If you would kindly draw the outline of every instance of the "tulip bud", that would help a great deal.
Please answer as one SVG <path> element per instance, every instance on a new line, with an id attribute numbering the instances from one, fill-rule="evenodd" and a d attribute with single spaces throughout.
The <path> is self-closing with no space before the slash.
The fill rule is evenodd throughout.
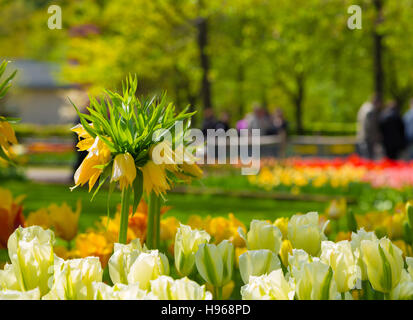
<path id="1" fill-rule="evenodd" d="M 161 276 L 156 279 L 151 281 L 151 295 L 160 300 L 212 300 L 212 294 L 205 289 L 205 285 L 200 286 L 199 284 L 185 277 L 181 279 L 175 280 L 168 276 Z"/>
<path id="2" fill-rule="evenodd" d="M 290 220 L 288 224 L 288 237 L 292 244 L 294 248 L 299 249 L 303 249 L 308 253 L 313 256 L 317 256 L 320 250 L 321 246 L 321 241 L 325 239 L 325 236 L 323 232 L 328 222 L 324 226 L 322 230 L 319 230 L 318 221 L 319 223 L 318 213 L 314 212 L 311 212 L 304 215 L 294 215 Z"/>
<path id="3" fill-rule="evenodd" d="M 292 250 L 293 250 L 291 242 L 288 240 L 283 240 L 279 256 L 280 254 L 281 261 L 284 267 L 287 267 L 288 265 L 288 258 L 289 254 L 292 254 Z"/>
<path id="4" fill-rule="evenodd" d="M 203 231 L 196 230 L 192 230 L 190 226 L 184 225 L 181 224 L 176 234 L 175 239 L 174 249 L 175 261 L 175 265 L 177 270 L 180 274 L 185 276 L 189 275 L 192 271 L 194 267 L 195 263 L 195 254 L 198 250 L 198 246 L 203 243 L 208 243 L 211 237 L 207 232 Z"/>
<path id="5" fill-rule="evenodd" d="M 49 230 L 45 230 L 38 226 L 33 226 L 26 228 L 19 227 L 9 238 L 8 243 L 8 251 L 18 286 L 20 291 L 28 291 L 38 287 L 42 296 L 49 291 L 49 279 L 52 273 L 54 260 L 53 248 L 54 240 L 54 236 L 53 232 Z"/>
<path id="6" fill-rule="evenodd" d="M 224 240 L 217 246 L 213 244 L 201 244 L 195 256 L 196 265 L 199 273 L 206 282 L 215 286 L 216 287 L 222 287 L 230 281 L 231 281 L 234 258 L 234 248 L 231 242 Z"/>
<path id="7" fill-rule="evenodd" d="M 288 224 L 289 218 L 285 217 L 281 217 L 277 219 L 276 219 L 274 223 L 275 226 L 281 231 L 283 240 L 287 239 L 288 235 Z"/>
<path id="8" fill-rule="evenodd" d="M 239 257 L 239 266 L 242 279 L 244 283 L 248 283 L 250 276 L 260 276 L 264 274 L 267 274 L 274 270 L 281 268 L 280 262 L 277 256 L 271 251 L 267 249 L 263 249 L 259 250 L 251 250 L 244 253 Z"/>
<path id="9" fill-rule="evenodd" d="M 252 220 L 250 225 L 250 229 L 246 236 L 243 230 L 239 227 L 238 231 L 240 235 L 245 241 L 249 250 L 255 250 L 266 249 L 270 250 L 276 254 L 278 254 L 280 250 L 282 238 L 282 234 L 280 230 L 275 226 L 265 221 L 259 220 Z"/>
<path id="10" fill-rule="evenodd" d="M 329 218 L 336 220 L 340 219 L 342 217 L 346 214 L 347 208 L 346 200 L 343 198 L 339 200 L 332 200 L 330 204 L 326 210 L 326 212 Z"/>
<path id="11" fill-rule="evenodd" d="M 248 283 L 241 288 L 241 294 L 243 300 L 293 300 L 295 292 L 294 291 L 294 286 L 292 282 L 293 281 L 287 282 L 281 269 L 273 271 L 269 274 L 256 277 L 257 276 L 251 276 Z"/>
<path id="12" fill-rule="evenodd" d="M 404 266 L 402 255 L 402 251 L 387 238 L 383 238 L 379 240 L 361 240 L 361 247 L 362 259 L 366 265 L 368 278 L 373 288 L 378 291 L 385 293 L 389 293 L 392 289 L 396 287 L 400 280 L 402 271 Z"/>
<path id="13" fill-rule="evenodd" d="M 64 260 L 60 258 L 56 257 L 54 269 L 53 285 L 49 293 L 42 298 L 45 300 L 92 300 L 94 297 L 93 282 L 98 282 L 102 281 L 103 271 L 98 257 L 89 257 L 81 259 Z"/>

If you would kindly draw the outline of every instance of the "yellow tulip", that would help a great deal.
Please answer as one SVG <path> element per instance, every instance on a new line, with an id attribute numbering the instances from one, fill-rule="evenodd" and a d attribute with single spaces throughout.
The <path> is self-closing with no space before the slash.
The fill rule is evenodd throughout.
<path id="1" fill-rule="evenodd" d="M 77 208 L 75 212 L 64 202 L 61 206 L 55 204 L 51 204 L 48 209 L 51 218 L 55 233 L 57 236 L 67 241 L 71 241 L 77 235 L 78 229 L 78 222 L 80 214 L 81 208 L 80 200 L 77 202 Z"/>
<path id="2" fill-rule="evenodd" d="M 288 224 L 289 218 L 285 217 L 282 217 L 275 220 L 274 225 L 280 230 L 282 234 L 282 238 L 283 240 L 287 239 L 288 235 Z"/>
<path id="3" fill-rule="evenodd" d="M 26 226 L 39 226 L 43 228 L 43 229 L 47 229 L 52 228 L 53 224 L 52 220 L 49 214 L 49 212 L 47 208 L 42 208 L 30 213 L 26 220 Z"/>
<path id="4" fill-rule="evenodd" d="M 239 257 L 244 253 L 248 251 L 249 250 L 245 247 L 235 247 L 235 265 L 238 269 L 239 267 Z"/>
<path id="5" fill-rule="evenodd" d="M 205 220 L 207 219 L 203 219 L 201 216 L 197 215 L 190 215 L 187 221 L 187 225 L 194 229 L 205 229 L 207 232 L 206 228 L 206 225 Z"/>
<path id="6" fill-rule="evenodd" d="M 288 240 L 283 240 L 282 243 L 279 255 L 280 255 L 281 261 L 283 264 L 283 265 L 287 267 L 288 265 L 288 258 L 289 254 L 293 254 L 292 253 L 293 248 L 291 242 Z"/>
<path id="7" fill-rule="evenodd" d="M 99 258 L 101 263 L 102 267 L 106 267 L 107 263 L 112 252 L 113 247 L 113 243 L 107 239 L 103 233 L 88 231 L 90 232 L 80 234 L 76 237 L 75 244 L 75 249 L 70 253 L 75 257 L 81 258 L 85 258 L 89 256 L 95 256 Z"/>
<path id="8" fill-rule="evenodd" d="M 7 242 L 10 236 L 15 230 L 17 227 L 26 225 L 23 214 L 23 208 L 21 204 L 20 204 L 24 196 L 21 196 L 14 198 L 11 192 L 6 189 L 0 188 L 0 248 L 7 248 Z"/>
<path id="9" fill-rule="evenodd" d="M 123 154 L 119 154 L 115 157 L 113 165 L 111 181 L 119 181 L 120 189 L 123 190 L 132 186 L 132 184 L 136 177 L 136 168 L 134 160 L 132 156 L 128 152 Z"/>
<path id="10" fill-rule="evenodd" d="M 163 241 L 173 240 L 174 239 L 180 224 L 178 219 L 174 218 L 176 217 L 171 216 L 161 220 L 160 225 L 160 240 Z"/>

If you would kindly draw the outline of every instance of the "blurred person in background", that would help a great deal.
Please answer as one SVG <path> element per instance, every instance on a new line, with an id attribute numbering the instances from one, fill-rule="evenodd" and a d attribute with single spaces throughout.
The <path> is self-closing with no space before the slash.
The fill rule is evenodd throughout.
<path id="1" fill-rule="evenodd" d="M 368 101 L 363 104 L 359 110 L 357 117 L 357 145 L 360 156 L 370 159 L 374 159 L 378 151 L 376 151 L 380 144 L 381 139 L 380 135 L 379 124 L 379 114 L 381 107 L 381 102 L 376 93 L 373 97 L 372 101 Z"/>
<path id="2" fill-rule="evenodd" d="M 224 111 L 221 116 L 219 121 L 218 121 L 216 125 L 216 129 L 224 129 L 226 132 L 229 128 L 230 130 L 230 115 L 228 112 Z"/>
<path id="3" fill-rule="evenodd" d="M 381 132 L 383 144 L 384 149 L 386 157 L 393 160 L 397 159 L 406 146 L 405 131 L 404 123 L 402 118 L 398 104 L 394 101 L 392 101 L 385 108 L 380 116 L 379 123 L 379 127 Z"/>
<path id="4" fill-rule="evenodd" d="M 204 117 L 202 125 L 202 131 L 205 137 L 206 135 L 207 137 L 207 130 L 210 129 L 216 129 L 217 121 L 212 108 L 206 108 L 204 111 Z"/>
<path id="5" fill-rule="evenodd" d="M 248 114 L 242 119 L 240 120 L 236 123 L 236 129 L 237 129 L 239 133 L 240 131 L 240 130 L 244 129 L 248 129 L 249 121 L 249 117 L 252 115 Z"/>
<path id="6" fill-rule="evenodd" d="M 406 141 L 408 145 L 408 157 L 410 160 L 413 159 L 413 97 L 410 101 L 410 107 L 408 111 L 405 114 L 403 118 L 404 122 L 405 132 Z"/>
<path id="7" fill-rule="evenodd" d="M 270 133 L 273 126 L 271 118 L 266 110 L 258 104 L 255 104 L 253 108 L 253 114 L 248 126 L 248 129 L 258 129 L 260 130 L 260 134 L 261 136 L 266 135 Z"/>
<path id="8" fill-rule="evenodd" d="M 280 138 L 280 143 L 279 156 L 283 158 L 284 156 L 285 158 L 285 153 L 287 142 L 287 137 L 288 123 L 284 116 L 284 114 L 281 108 L 276 108 L 275 112 L 273 116 L 273 125 L 275 130 L 275 134 L 277 134 Z"/>

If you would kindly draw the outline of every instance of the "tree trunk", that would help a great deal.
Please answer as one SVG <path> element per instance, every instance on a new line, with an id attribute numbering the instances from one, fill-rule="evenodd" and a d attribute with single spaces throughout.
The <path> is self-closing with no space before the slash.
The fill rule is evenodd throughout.
<path id="1" fill-rule="evenodd" d="M 305 91 L 304 90 L 304 76 L 302 75 L 298 75 L 296 79 L 297 90 L 296 94 L 294 98 L 295 108 L 295 114 L 297 130 L 297 134 L 301 135 L 304 133 L 303 122 L 303 103 Z"/>
<path id="2" fill-rule="evenodd" d="M 381 23 L 383 19 L 382 12 L 382 8 L 383 4 L 382 0 L 374 0 L 374 4 L 376 11 L 376 17 L 375 26 L 373 31 L 374 51 L 374 74 L 375 92 L 377 97 L 382 105 L 384 98 L 384 81 L 383 58 L 383 52 L 384 48 L 383 43 L 383 36 L 377 30 Z"/>
<path id="3" fill-rule="evenodd" d="M 209 57 L 206 51 L 208 44 L 208 22 L 207 18 L 199 17 L 197 22 L 198 34 L 198 44 L 200 55 L 200 60 L 202 71 L 201 96 L 204 109 L 212 107 L 211 96 L 211 86 L 210 82 L 208 78 L 209 70 L 210 66 Z"/>

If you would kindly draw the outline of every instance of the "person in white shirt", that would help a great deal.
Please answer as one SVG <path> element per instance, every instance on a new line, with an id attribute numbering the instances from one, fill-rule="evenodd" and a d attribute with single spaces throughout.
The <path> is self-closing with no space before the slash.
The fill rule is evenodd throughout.
<path id="1" fill-rule="evenodd" d="M 378 153 L 376 151 L 381 141 L 378 121 L 379 117 L 380 110 L 381 104 L 380 100 L 375 94 L 372 101 L 365 102 L 361 107 L 358 113 L 357 118 L 357 141 L 359 153 L 361 156 L 370 159 L 374 159 Z"/>

